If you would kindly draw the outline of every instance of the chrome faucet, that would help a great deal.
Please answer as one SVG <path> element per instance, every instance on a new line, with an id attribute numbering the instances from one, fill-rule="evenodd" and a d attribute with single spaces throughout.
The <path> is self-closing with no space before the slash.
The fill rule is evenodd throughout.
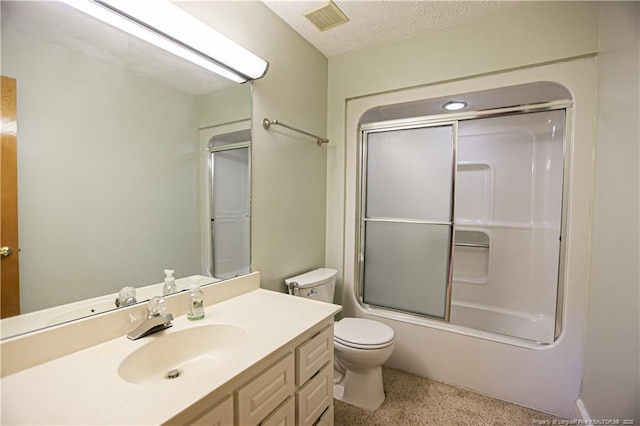
<path id="1" fill-rule="evenodd" d="M 154 296 L 149 301 L 147 305 L 147 318 L 138 326 L 127 334 L 127 337 L 132 340 L 135 340 L 148 335 L 168 328 L 172 326 L 173 315 L 169 313 L 164 315 L 163 313 L 166 308 L 166 301 L 160 296 Z"/>

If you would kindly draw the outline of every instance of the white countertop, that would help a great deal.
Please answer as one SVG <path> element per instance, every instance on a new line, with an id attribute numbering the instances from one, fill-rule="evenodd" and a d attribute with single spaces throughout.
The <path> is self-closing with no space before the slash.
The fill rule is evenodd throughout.
<path id="1" fill-rule="evenodd" d="M 175 319 L 170 329 L 133 341 L 124 336 L 5 377 L 1 379 L 2 401 L 1 423 L 5 425 L 16 424 L 110 424 L 161 424 L 236 377 L 248 368 L 265 358 L 321 321 L 335 315 L 341 308 L 335 305 L 259 289 L 208 307 L 204 320 L 192 322 L 182 316 Z M 242 350 L 222 368 L 216 368 L 203 373 L 198 381 L 168 380 L 152 385 L 137 385 L 126 382 L 118 374 L 118 365 L 132 352 L 164 334 L 173 333 L 183 329 L 214 323 L 232 324 L 242 327 L 248 334 L 248 339 Z"/>

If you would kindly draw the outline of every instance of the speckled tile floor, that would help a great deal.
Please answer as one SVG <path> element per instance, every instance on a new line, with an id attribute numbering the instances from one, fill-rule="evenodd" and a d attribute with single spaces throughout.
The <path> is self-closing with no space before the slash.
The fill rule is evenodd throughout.
<path id="1" fill-rule="evenodd" d="M 383 376 L 386 398 L 381 407 L 375 413 L 334 400 L 334 426 L 365 426 L 392 425 L 396 426 L 437 425 L 447 426 L 452 425 L 533 425 L 535 420 L 551 420 L 559 418 L 547 414 L 448 385 L 389 368 L 383 368 Z"/>

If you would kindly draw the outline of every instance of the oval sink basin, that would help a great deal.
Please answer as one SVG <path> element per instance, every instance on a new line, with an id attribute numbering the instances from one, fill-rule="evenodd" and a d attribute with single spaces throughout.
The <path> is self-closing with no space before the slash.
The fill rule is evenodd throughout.
<path id="1" fill-rule="evenodd" d="M 226 324 L 209 324 L 201 326 L 197 326 L 159 336 L 126 357 L 119 365 L 118 374 L 124 380 L 133 384 L 152 384 L 164 381 L 173 381 L 185 383 L 181 380 L 190 377 L 197 378 L 202 373 L 217 367 L 233 357 L 244 345 L 248 338 L 247 331 L 237 326 Z"/>

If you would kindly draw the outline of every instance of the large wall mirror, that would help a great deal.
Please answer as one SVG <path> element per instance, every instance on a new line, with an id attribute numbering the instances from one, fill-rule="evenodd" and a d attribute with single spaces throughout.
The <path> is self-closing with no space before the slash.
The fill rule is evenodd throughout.
<path id="1" fill-rule="evenodd" d="M 56 2 L 2 1 L 2 75 L 17 80 L 18 206 L 20 248 L 20 318 L 63 305 L 66 309 L 26 326 L 11 328 L 15 316 L 1 321 L 2 338 L 114 308 L 114 296 L 125 286 L 142 288 L 164 282 L 164 269 L 173 269 L 178 282 L 197 275 L 202 285 L 228 276 L 213 278 L 210 215 L 211 196 L 209 139 L 225 132 L 230 124 L 234 132 L 251 129 L 251 85 L 234 83 L 189 63 Z M 149 294 L 138 292 L 138 303 L 148 298 Z M 82 305 L 88 299 L 96 303 Z"/>

